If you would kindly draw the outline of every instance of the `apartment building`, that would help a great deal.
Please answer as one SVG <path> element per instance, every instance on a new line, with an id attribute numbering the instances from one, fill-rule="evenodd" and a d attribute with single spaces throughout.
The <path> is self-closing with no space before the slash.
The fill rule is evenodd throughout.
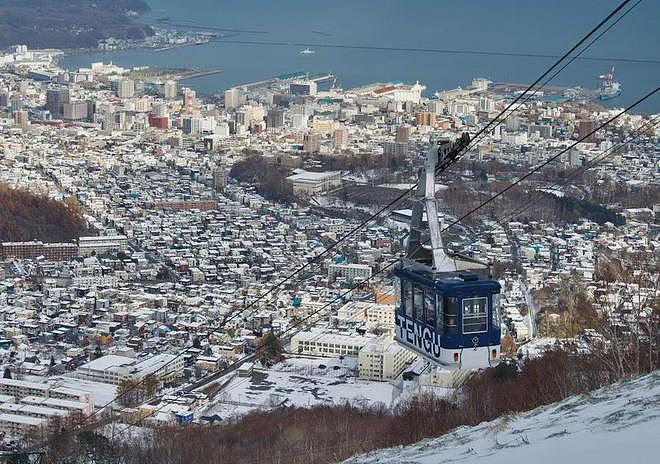
<path id="1" fill-rule="evenodd" d="M 108 355 L 98 358 L 79 367 L 73 375 L 75 378 L 117 385 L 124 380 L 139 380 L 149 375 L 154 375 L 161 383 L 169 383 L 183 372 L 183 358 L 168 354 L 159 354 L 150 358 L 140 361 L 129 357 L 114 355 Z"/>
<path id="2" fill-rule="evenodd" d="M 379 381 L 395 379 L 401 374 L 408 364 L 412 362 L 416 356 L 413 352 L 406 349 L 388 337 L 383 337 L 371 341 L 361 349 L 358 355 L 358 377 L 362 379 Z"/>
<path id="3" fill-rule="evenodd" d="M 338 277 L 342 277 L 350 281 L 358 280 L 359 281 L 370 278 L 372 274 L 372 269 L 370 265 L 356 264 L 338 264 L 330 264 L 328 270 L 328 275 L 330 279 L 334 279 Z"/>
<path id="4" fill-rule="evenodd" d="M 291 352 L 296 353 L 317 356 L 331 357 L 336 356 L 357 356 L 361 348 L 367 344 L 369 339 L 361 336 L 330 333 L 325 333 L 320 330 L 313 330 L 313 331 L 297 333 L 291 340 Z"/>

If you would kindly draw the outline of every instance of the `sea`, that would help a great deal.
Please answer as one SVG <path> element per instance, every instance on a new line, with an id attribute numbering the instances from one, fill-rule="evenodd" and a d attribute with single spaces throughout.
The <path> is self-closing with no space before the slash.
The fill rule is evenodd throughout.
<path id="1" fill-rule="evenodd" d="M 141 18 L 144 22 L 163 27 L 159 19 L 166 18 L 179 29 L 197 31 L 199 27 L 208 27 L 225 35 L 223 40 L 159 51 L 139 49 L 67 55 L 59 63 L 67 69 L 76 69 L 97 61 L 110 62 L 123 66 L 180 67 L 223 71 L 220 73 L 186 80 L 181 83 L 203 94 L 215 94 L 234 86 L 293 72 L 332 73 L 338 77 L 337 85 L 346 88 L 374 82 L 400 81 L 425 84 L 428 97 L 437 91 L 468 86 L 474 77 L 485 77 L 495 82 L 531 83 L 564 53 L 621 2 L 617 0 L 487 0 L 254 0 L 236 1 L 214 0 L 148 0 L 152 10 Z M 552 85 L 598 88 L 597 76 L 606 73 L 614 64 L 617 80 L 623 84 L 623 95 L 605 103 L 611 107 L 626 107 L 660 83 L 660 30 L 657 26 L 660 15 L 660 1 L 643 0 L 589 48 L 582 59 L 576 60 L 551 81 Z M 635 112 L 660 113 L 660 94 L 636 107 Z M 313 49 L 315 54 L 300 54 L 304 48 Z"/>

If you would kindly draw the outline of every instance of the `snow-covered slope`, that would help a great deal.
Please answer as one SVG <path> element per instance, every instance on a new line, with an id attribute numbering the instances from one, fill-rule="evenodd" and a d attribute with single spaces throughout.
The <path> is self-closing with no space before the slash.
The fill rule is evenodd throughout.
<path id="1" fill-rule="evenodd" d="M 584 395 L 571 397 L 563 401 L 514 416 L 508 416 L 472 427 L 461 427 L 446 435 L 433 439 L 427 439 L 409 446 L 379 450 L 347 460 L 345 464 L 431 464 L 460 462 L 498 464 L 523 463 L 546 464 L 590 463 L 605 464 L 611 463 L 625 464 L 658 462 L 660 454 L 660 370 L 651 374 Z"/>

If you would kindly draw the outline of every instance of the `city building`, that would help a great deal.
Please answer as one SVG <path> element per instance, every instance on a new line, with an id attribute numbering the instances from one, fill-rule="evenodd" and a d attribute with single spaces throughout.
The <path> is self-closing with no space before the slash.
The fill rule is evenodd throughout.
<path id="1" fill-rule="evenodd" d="M 120 79 L 117 83 L 117 97 L 124 99 L 132 98 L 135 94 L 135 82 L 130 79 Z"/>
<path id="2" fill-rule="evenodd" d="M 317 93 L 317 86 L 316 82 L 312 81 L 298 81 L 296 82 L 292 82 L 289 86 L 289 92 L 291 95 L 308 96 L 315 96 Z"/>
<path id="3" fill-rule="evenodd" d="M 168 354 L 159 354 L 141 361 L 129 357 L 114 355 L 108 355 L 101 357 L 82 365 L 75 371 L 74 376 L 76 378 L 104 383 L 117 384 L 124 380 L 140 380 L 149 375 L 153 375 L 161 384 L 170 382 L 183 373 L 183 358 Z"/>
<path id="4" fill-rule="evenodd" d="M 167 80 L 163 85 L 163 97 L 167 100 L 172 100 L 176 98 L 177 96 L 177 85 L 176 81 L 172 80 Z"/>
<path id="5" fill-rule="evenodd" d="M 98 236 L 80 237 L 78 240 L 78 251 L 81 256 L 88 256 L 101 254 L 110 251 L 125 251 L 127 248 L 128 240 L 125 235 L 109 235 L 107 236 Z"/>
<path id="6" fill-rule="evenodd" d="M 284 111 L 280 109 L 270 109 L 267 113 L 266 120 L 266 124 L 267 128 L 271 129 L 275 129 L 280 128 L 284 126 Z"/>
<path id="7" fill-rule="evenodd" d="M 63 117 L 64 105 L 70 102 L 70 93 L 68 88 L 64 86 L 52 86 L 47 89 L 46 94 L 46 109 L 55 117 Z"/>
<path id="8" fill-rule="evenodd" d="M 329 265 L 328 270 L 328 275 L 329 279 L 336 279 L 337 277 L 341 277 L 351 281 L 361 281 L 370 278 L 372 274 L 372 266 L 361 264 L 344 264 L 334 263 Z"/>
<path id="9" fill-rule="evenodd" d="M 350 356 L 357 357 L 360 350 L 369 342 L 369 338 L 360 336 L 331 333 L 326 333 L 321 330 L 312 330 L 310 331 L 300 332 L 294 335 L 291 340 L 291 351 L 294 353 L 316 356 L 332 357 L 339 356 Z"/>
<path id="10" fill-rule="evenodd" d="M 317 133 L 308 133 L 304 135 L 303 144 L 303 151 L 310 153 L 315 153 L 319 152 L 321 144 L 321 136 Z"/>
<path id="11" fill-rule="evenodd" d="M 418 125 L 423 126 L 434 126 L 436 123 L 436 117 L 435 113 L 428 111 L 421 111 L 416 114 L 415 118 Z"/>
<path id="12" fill-rule="evenodd" d="M 395 143 L 408 143 L 412 134 L 412 127 L 408 125 L 401 125 L 396 127 Z"/>
<path id="13" fill-rule="evenodd" d="M 341 171 L 319 172 L 311 172 L 302 170 L 298 170 L 295 174 L 287 177 L 287 181 L 292 185 L 293 193 L 297 195 L 313 195 L 326 192 L 338 187 L 341 185 Z"/>
<path id="14" fill-rule="evenodd" d="M 346 149 L 348 142 L 348 131 L 346 127 L 339 127 L 334 130 L 333 139 L 333 145 L 335 149 L 339 150 Z"/>
<path id="15" fill-rule="evenodd" d="M 71 101 L 73 102 L 63 103 L 63 119 L 76 121 L 80 120 L 87 119 L 89 115 L 88 112 L 88 103 L 85 101 Z"/>
<path id="16" fill-rule="evenodd" d="M 48 260 L 68 260 L 78 255 L 78 246 L 71 243 L 44 243 L 40 241 L 34 241 L 32 242 L 2 242 L 0 250 L 0 258 L 5 260 L 16 259 L 21 259 L 42 257 Z"/>
<path id="17" fill-rule="evenodd" d="M 44 418 L 39 418 L 13 414 L 4 413 L 0 413 L 0 432 L 9 436 L 21 436 L 45 433 L 48 424 L 48 420 Z"/>
<path id="18" fill-rule="evenodd" d="M 360 349 L 358 356 L 358 375 L 360 379 L 381 381 L 394 379 L 398 377 L 408 365 L 416 359 L 416 354 L 408 350 L 387 336 L 385 336 L 372 340 Z"/>
<path id="19" fill-rule="evenodd" d="M 355 301 L 349 301 L 339 308 L 336 316 L 338 321 L 367 322 L 380 326 L 393 329 L 395 324 L 395 313 L 393 304 L 380 304 L 371 302 Z"/>
<path id="20" fill-rule="evenodd" d="M 243 104 L 243 97 L 241 89 L 237 88 L 232 88 L 224 91 L 224 103 L 225 109 L 229 110 L 237 108 Z"/>

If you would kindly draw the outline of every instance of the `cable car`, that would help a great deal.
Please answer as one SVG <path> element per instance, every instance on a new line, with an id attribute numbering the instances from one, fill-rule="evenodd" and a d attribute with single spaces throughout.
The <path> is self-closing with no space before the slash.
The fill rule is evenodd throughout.
<path id="1" fill-rule="evenodd" d="M 442 226 L 438 216 L 435 195 L 435 171 L 439 159 L 443 164 L 455 157 L 469 142 L 469 136 L 465 133 L 462 138 L 453 143 L 446 141 L 439 143 L 432 138 L 424 168 L 420 169 L 410 222 L 406 255 L 401 266 L 394 271 L 400 282 L 399 300 L 396 307 L 395 322 L 395 339 L 401 344 L 437 364 L 452 369 L 477 369 L 497 364 L 499 359 L 501 330 L 500 323 L 500 283 L 490 278 L 490 270 L 487 264 L 462 255 L 445 253 L 441 235 Z"/>

